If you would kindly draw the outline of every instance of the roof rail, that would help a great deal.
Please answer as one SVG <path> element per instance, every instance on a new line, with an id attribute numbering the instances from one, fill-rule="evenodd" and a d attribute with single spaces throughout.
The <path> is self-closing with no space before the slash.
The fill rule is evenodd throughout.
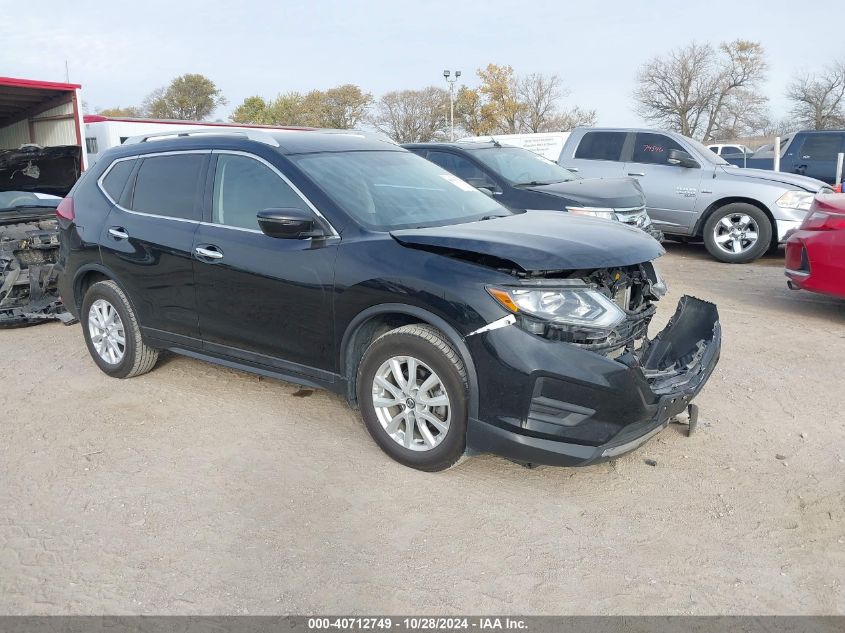
<path id="1" fill-rule="evenodd" d="M 169 131 L 138 135 L 129 138 L 122 144 L 126 145 L 146 142 L 151 139 L 171 137 L 187 137 L 205 134 L 216 135 L 242 135 L 250 140 L 274 147 L 279 147 L 280 145 L 276 139 L 270 134 L 262 130 L 248 129 L 227 129 L 209 129 Z"/>

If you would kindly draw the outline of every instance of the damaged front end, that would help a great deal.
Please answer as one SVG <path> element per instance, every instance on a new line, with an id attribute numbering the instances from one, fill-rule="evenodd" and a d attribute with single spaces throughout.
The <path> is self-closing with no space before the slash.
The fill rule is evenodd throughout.
<path id="1" fill-rule="evenodd" d="M 691 403 L 711 375 L 720 357 L 721 329 L 716 305 L 690 296 L 683 296 L 667 326 L 652 338 L 647 331 L 656 311 L 655 303 L 667 290 L 651 262 L 627 267 L 579 271 L 524 274 L 518 285 L 489 287 L 488 292 L 510 311 L 510 327 L 491 333 L 483 345 L 474 348 L 491 349 L 497 358 L 508 358 L 515 371 L 509 375 L 511 385 L 524 381 L 525 400 L 497 396 L 494 391 L 508 388 L 502 383 L 488 390 L 488 401 L 498 400 L 497 409 L 508 408 L 512 414 L 491 416 L 482 414 L 467 436 L 472 449 L 497 453 L 523 463 L 559 465 L 584 465 L 612 458 L 639 447 L 686 410 L 690 413 L 690 433 L 697 419 L 697 409 Z"/>
<path id="2" fill-rule="evenodd" d="M 54 268 L 59 248 L 56 220 L 51 219 L 26 222 L 0 223 L 0 328 L 34 324 L 51 319 L 64 319 L 70 316 L 64 309 L 56 287 L 57 273 Z"/>
<path id="3" fill-rule="evenodd" d="M 56 264 L 59 246 L 56 208 L 62 197 L 68 193 L 80 175 L 81 148 L 77 146 L 42 147 L 35 145 L 25 145 L 18 149 L 0 151 L 0 328 L 36 324 L 53 318 L 68 323 L 74 319 L 65 311 L 58 294 Z"/>

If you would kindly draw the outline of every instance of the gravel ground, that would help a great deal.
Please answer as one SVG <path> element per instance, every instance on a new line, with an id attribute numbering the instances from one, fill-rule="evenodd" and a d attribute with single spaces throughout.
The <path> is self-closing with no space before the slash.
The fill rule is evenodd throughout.
<path id="1" fill-rule="evenodd" d="M 474 613 L 567 614 L 845 614 L 845 392 L 845 302 L 786 290 L 780 254 L 743 267 L 710 261 L 700 246 L 669 245 L 660 266 L 671 287 L 654 326 L 661 327 L 684 292 L 717 302 L 724 327 L 723 359 L 698 401 L 702 410 L 698 432 L 688 439 L 683 427 L 673 425 L 639 450 L 613 462 L 580 469 L 524 468 L 494 456 L 476 457 L 445 473 L 431 475 L 404 468 L 382 454 L 342 398 L 180 357 L 165 356 L 151 374 L 123 382 L 105 377 L 88 357 L 79 326 L 46 325 L 0 333 L 0 614 Z"/>

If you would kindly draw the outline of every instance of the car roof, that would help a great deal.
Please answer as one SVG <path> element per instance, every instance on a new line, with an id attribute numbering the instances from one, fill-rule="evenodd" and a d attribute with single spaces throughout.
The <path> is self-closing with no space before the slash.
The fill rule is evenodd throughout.
<path id="1" fill-rule="evenodd" d="M 391 141 L 379 138 L 372 134 L 350 130 L 316 130 L 312 131 L 281 131 L 269 132 L 261 131 L 258 135 L 235 131 L 225 133 L 209 132 L 196 133 L 188 136 L 163 135 L 138 142 L 132 142 L 110 149 L 107 154 L 112 158 L 175 151 L 206 149 L 254 149 L 258 147 L 269 147 L 284 155 L 326 152 L 367 151 L 403 151 L 400 147 Z"/>
<path id="2" fill-rule="evenodd" d="M 470 141 L 466 142 L 459 142 L 454 142 L 411 143 L 403 144 L 400 146 L 407 149 L 438 149 L 449 148 L 461 150 L 466 150 L 492 148 L 506 146 L 510 148 L 515 147 L 505 144 L 499 144 L 491 142 Z"/>

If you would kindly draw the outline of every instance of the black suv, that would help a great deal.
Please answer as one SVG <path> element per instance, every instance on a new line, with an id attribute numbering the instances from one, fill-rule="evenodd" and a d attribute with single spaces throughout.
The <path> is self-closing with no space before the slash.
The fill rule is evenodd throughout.
<path id="1" fill-rule="evenodd" d="M 493 139 L 488 142 L 422 143 L 402 145 L 407 149 L 435 163 L 514 211 L 535 210 L 553 210 L 623 222 L 641 229 L 659 241 L 663 241 L 663 234 L 652 222 L 646 210 L 646 200 L 639 182 L 633 178 L 585 179 L 529 150 L 500 143 Z"/>
<path id="2" fill-rule="evenodd" d="M 109 375 L 125 379 L 151 370 L 161 349 L 340 393 L 359 409 L 370 434 L 388 454 L 405 465 L 432 471 L 452 466 L 466 451 L 491 451 L 521 462 L 568 465 L 592 463 L 634 448 L 667 424 L 699 392 L 717 362 L 721 336 L 715 306 L 686 296 L 668 328 L 651 341 L 645 336 L 656 299 L 666 290 L 651 261 L 664 253 L 660 245 L 641 231 L 617 223 L 544 211 L 515 214 L 435 165 L 395 145 L 354 134 L 299 131 L 273 134 L 254 132 L 139 139 L 108 151 L 80 180 L 57 210 L 61 235 L 59 289 L 69 310 L 79 317 L 91 358 Z"/>

